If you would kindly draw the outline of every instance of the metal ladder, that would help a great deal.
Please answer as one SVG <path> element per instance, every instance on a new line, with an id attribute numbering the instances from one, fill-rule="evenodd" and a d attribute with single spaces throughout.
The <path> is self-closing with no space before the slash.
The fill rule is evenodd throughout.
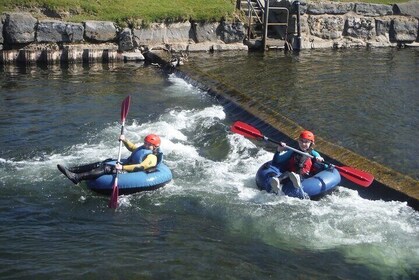
<path id="1" fill-rule="evenodd" d="M 245 12 L 248 22 L 247 35 L 247 39 L 260 39 L 263 43 L 263 50 L 266 50 L 270 48 L 284 48 L 288 43 L 287 38 L 289 15 L 289 9 L 282 7 L 270 7 L 269 0 L 237 0 L 237 8 Z M 278 33 L 281 29 L 273 30 L 271 29 L 275 26 L 281 28 L 282 26 L 282 37 L 280 33 Z M 275 14 L 278 18 L 272 18 Z M 279 17 L 280 22 L 277 21 Z M 280 14 L 283 16 L 278 16 Z"/>
<path id="2" fill-rule="evenodd" d="M 266 50 L 270 48 L 284 48 L 288 43 L 287 39 L 289 16 L 289 9 L 282 7 L 270 7 L 269 0 L 266 0 L 265 3 L 264 22 L 263 49 Z M 276 27 L 282 27 L 283 31 L 283 37 L 278 36 L 279 30 L 275 30 L 270 38 L 268 30 L 270 26 Z M 269 18 L 274 14 L 270 11 L 276 12 L 277 17 L 280 14 L 279 18 L 275 18 L 273 22 Z"/>
<path id="3" fill-rule="evenodd" d="M 247 26 L 248 24 L 247 33 L 247 39 L 254 39 L 260 37 L 262 37 L 263 33 L 264 8 L 264 2 L 260 0 L 237 0 L 237 8 L 245 13 L 247 20 Z"/>

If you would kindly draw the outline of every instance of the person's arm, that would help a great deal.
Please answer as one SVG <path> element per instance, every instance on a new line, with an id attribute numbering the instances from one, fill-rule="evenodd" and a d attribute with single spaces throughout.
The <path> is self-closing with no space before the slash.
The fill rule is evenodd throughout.
<path id="1" fill-rule="evenodd" d="M 132 152 L 138 148 L 139 146 L 133 143 L 127 139 L 123 139 L 121 140 L 126 148 L 131 152 Z"/>
<path id="2" fill-rule="evenodd" d="M 155 167 L 157 164 L 157 156 L 153 154 L 149 154 L 141 163 L 137 164 L 122 165 L 122 170 L 130 172 L 141 171 L 146 170 L 150 168 Z"/>
<path id="3" fill-rule="evenodd" d="M 329 165 L 327 164 L 323 164 L 321 163 L 325 160 L 324 159 L 317 151 L 313 150 L 311 152 L 311 156 L 312 154 L 314 158 L 313 167 L 314 171 L 315 169 L 322 170 L 320 169 L 325 169 L 329 168 Z"/>
<path id="4" fill-rule="evenodd" d="M 122 142 L 127 149 L 131 152 L 132 152 L 138 148 L 140 146 L 133 143 L 127 139 L 126 138 L 123 134 L 119 136 L 119 141 L 123 141 Z M 119 163 L 118 162 L 115 166 L 116 169 L 119 170 L 126 170 L 123 167 L 123 165 Z"/>
<path id="5" fill-rule="evenodd" d="M 317 151 L 313 150 L 311 151 L 311 155 L 313 155 L 316 161 L 319 162 L 323 162 L 324 160 L 323 158 Z"/>

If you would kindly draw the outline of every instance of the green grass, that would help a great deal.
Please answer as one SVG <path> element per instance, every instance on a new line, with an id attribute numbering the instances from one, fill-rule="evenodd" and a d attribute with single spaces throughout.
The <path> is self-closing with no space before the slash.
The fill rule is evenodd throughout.
<path id="1" fill-rule="evenodd" d="M 107 20 L 116 22 L 123 26 L 126 25 L 131 25 L 135 26 L 152 22 L 172 22 L 189 20 L 204 21 L 219 21 L 222 19 L 231 19 L 235 17 L 235 12 L 236 0 L 0 0 L 0 12 L 11 11 L 29 11 L 36 14 L 37 8 L 47 9 L 50 11 L 61 15 L 64 21 L 81 22 L 85 20 Z M 407 0 L 367 0 L 362 2 L 388 4 L 393 3 L 407 2 Z M 338 2 L 354 2 L 349 0 L 335 1 Z"/>
<path id="2" fill-rule="evenodd" d="M 116 22 L 135 23 L 171 21 L 183 21 L 192 19 L 199 21 L 218 21 L 224 18 L 233 18 L 235 11 L 235 0 L 0 0 L 0 12 L 21 10 L 32 11 L 34 7 L 46 8 L 57 13 L 67 12 L 66 17 L 62 20 L 69 21 L 80 22 L 87 19 L 96 20 L 107 20 Z"/>

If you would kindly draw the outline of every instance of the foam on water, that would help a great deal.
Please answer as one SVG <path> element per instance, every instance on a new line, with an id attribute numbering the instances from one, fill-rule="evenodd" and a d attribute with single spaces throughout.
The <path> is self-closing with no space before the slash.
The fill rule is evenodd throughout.
<path id="1" fill-rule="evenodd" d="M 171 85 L 165 89 L 166 92 L 174 96 L 182 96 L 195 95 L 199 94 L 199 95 L 203 94 L 203 92 L 192 85 L 188 83 L 183 79 L 179 78 L 174 74 L 170 74 L 169 76 L 169 80 L 171 83 Z"/>
<path id="2" fill-rule="evenodd" d="M 284 247 L 300 246 L 313 250 L 338 250 L 349 259 L 360 261 L 365 258 L 376 259 L 371 263 L 388 264 L 392 267 L 412 264 L 419 259 L 418 233 L 419 229 L 419 215 L 404 203 L 397 202 L 372 201 L 361 198 L 356 191 L 340 187 L 333 193 L 318 201 L 305 200 L 269 194 L 257 189 L 254 178 L 257 170 L 264 162 L 272 159 L 273 153 L 258 147 L 256 143 L 230 132 L 223 107 L 219 105 L 211 105 L 202 109 L 187 110 L 175 109 L 165 112 L 155 121 L 126 120 L 126 137 L 139 144 L 148 133 L 156 133 L 160 135 L 166 164 L 173 170 L 174 180 L 159 191 L 125 196 L 120 196 L 120 211 L 137 207 L 138 201 L 145 195 L 161 208 L 169 198 L 198 198 L 205 214 L 224 221 L 228 230 L 240 237 L 256 237 L 273 246 Z M 118 152 L 118 138 L 120 123 L 114 122 L 97 134 L 95 143 L 90 139 L 83 143 L 76 143 L 70 147 L 65 147 L 64 152 L 47 154 L 24 160 L 18 160 L 0 158 L 0 180 L 4 187 L 7 181 L 18 181 L 27 187 L 26 181 L 67 180 L 55 169 L 58 163 L 70 165 L 93 162 L 111 157 L 115 158 Z M 174 85 L 167 93 L 200 94 L 200 91 L 192 87 L 179 78 L 170 77 Z M 221 155 L 215 159 L 207 157 L 205 152 L 212 149 L 219 151 Z M 80 193 L 80 202 L 86 201 L 85 193 Z M 122 155 L 126 157 L 130 154 L 124 148 Z M 217 141 L 211 141 L 215 136 Z"/>

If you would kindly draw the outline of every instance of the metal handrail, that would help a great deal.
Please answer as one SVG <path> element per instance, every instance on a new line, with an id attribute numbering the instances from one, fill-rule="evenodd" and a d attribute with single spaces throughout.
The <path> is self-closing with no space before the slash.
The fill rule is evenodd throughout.
<path id="1" fill-rule="evenodd" d="M 260 8 L 264 8 L 265 1 L 264 3 L 264 0 L 263 2 L 259 0 L 256 0 L 257 3 Z"/>
<path id="2" fill-rule="evenodd" d="M 270 1 L 266 1 L 267 4 L 265 8 L 265 14 L 264 27 L 263 44 L 263 48 L 265 51 L 266 47 L 266 43 L 268 28 L 269 25 L 285 26 L 285 40 L 287 43 L 287 38 L 289 15 L 289 11 L 287 8 L 281 7 L 270 7 L 269 2 Z M 282 10 L 286 12 L 286 22 L 282 23 L 269 23 L 269 11 L 272 10 Z"/>
<path id="3" fill-rule="evenodd" d="M 248 12 L 248 16 L 247 14 L 248 20 L 248 28 L 247 37 L 250 38 L 251 28 L 249 27 L 251 27 L 253 23 L 253 19 L 252 15 L 255 15 L 257 22 L 258 23 L 263 24 L 263 21 L 259 16 L 256 10 L 255 10 L 251 0 L 247 0 Z M 264 18 L 264 9 L 262 8 L 259 0 L 256 0 L 256 3 L 260 9 L 260 10 L 262 14 L 262 18 Z"/>
<path id="4" fill-rule="evenodd" d="M 259 23 L 262 23 L 262 20 L 258 15 L 252 4 L 251 5 L 252 1 L 251 0 L 247 0 L 248 5 L 248 9 L 249 13 L 248 16 L 250 19 L 252 14 L 254 14 L 256 17 Z M 261 7 L 262 15 L 263 17 L 264 10 L 262 8 L 259 0 L 256 0 L 256 1 L 259 6 L 260 9 Z M 251 10 L 252 12 L 252 13 L 250 12 Z M 250 24 L 250 21 L 249 22 Z"/>

